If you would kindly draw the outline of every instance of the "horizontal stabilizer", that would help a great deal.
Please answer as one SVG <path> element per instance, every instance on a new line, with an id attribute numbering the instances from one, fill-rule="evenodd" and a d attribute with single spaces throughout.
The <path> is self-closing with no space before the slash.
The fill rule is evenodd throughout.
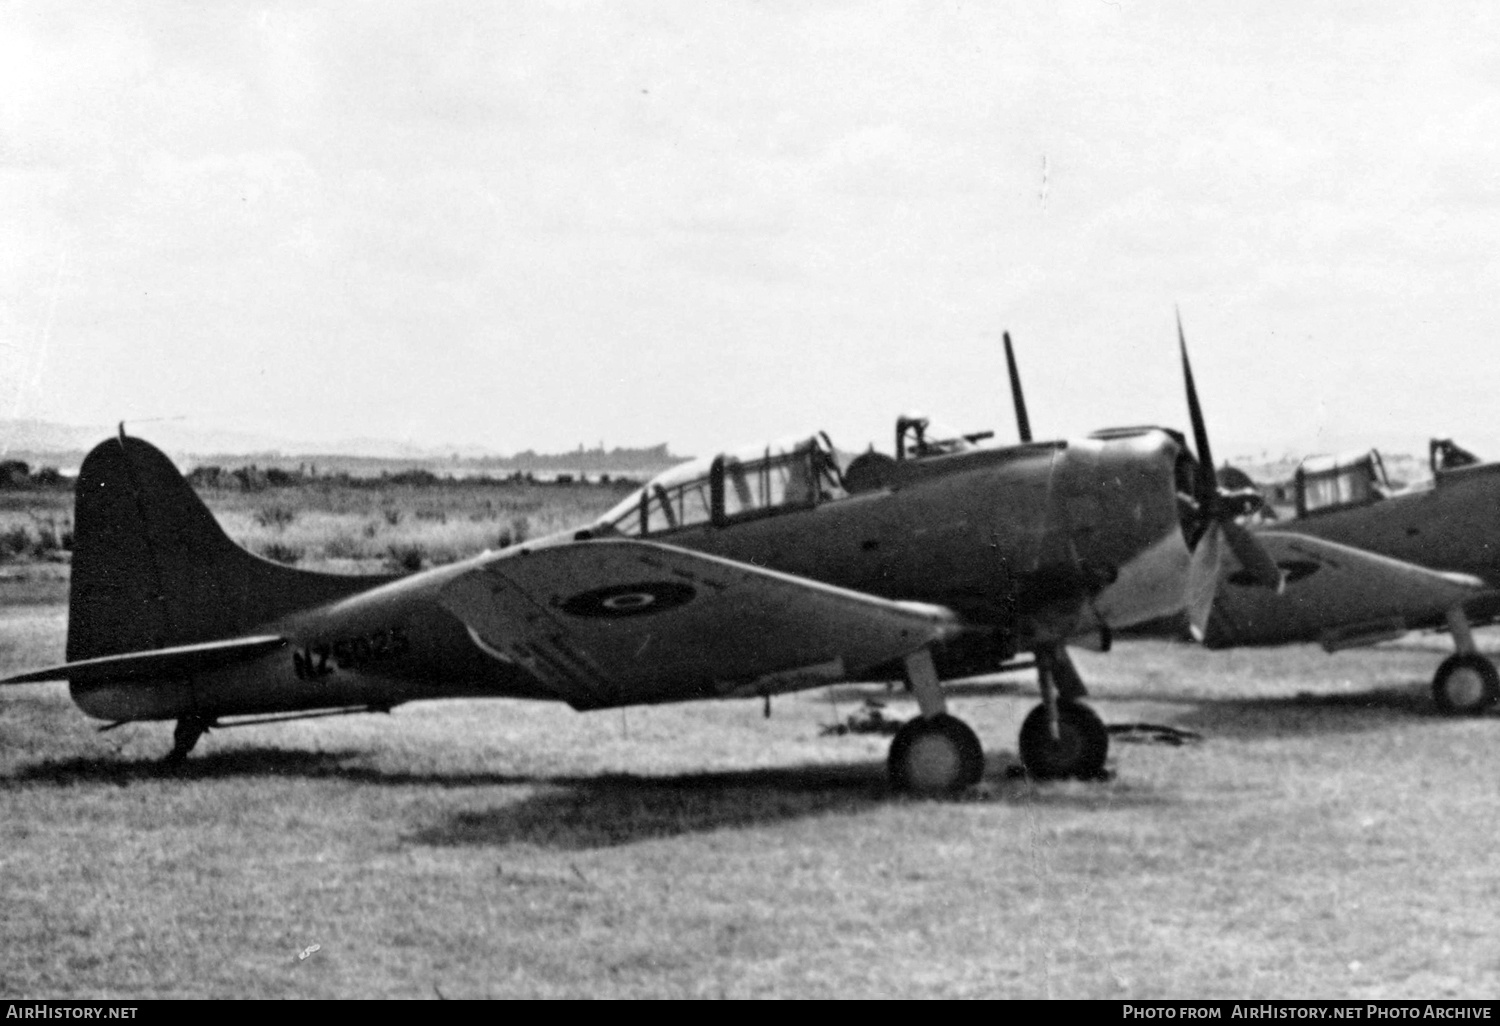
<path id="1" fill-rule="evenodd" d="M 583 543 L 501 553 L 445 584 L 437 601 L 463 620 L 476 644 L 492 657 L 523 666 L 576 708 L 778 692 L 821 685 L 896 660 L 961 630 L 955 614 L 938 606 L 893 601 L 709 555 L 645 541 L 596 540 Z"/>
<path id="2" fill-rule="evenodd" d="M 0 680 L 0 685 L 59 680 L 67 680 L 75 684 L 167 679 L 178 678 L 255 658 L 285 646 L 287 642 L 284 637 L 268 635 L 125 653 L 71 662 Z"/>
<path id="3" fill-rule="evenodd" d="M 1286 582 L 1282 595 L 1257 586 L 1232 553 L 1226 554 L 1203 641 L 1210 648 L 1317 641 L 1332 649 L 1381 640 L 1398 632 L 1440 625 L 1446 611 L 1489 591 L 1481 580 L 1463 574 L 1443 572 L 1316 537 L 1283 531 L 1256 531 L 1255 536 L 1274 559 Z"/>

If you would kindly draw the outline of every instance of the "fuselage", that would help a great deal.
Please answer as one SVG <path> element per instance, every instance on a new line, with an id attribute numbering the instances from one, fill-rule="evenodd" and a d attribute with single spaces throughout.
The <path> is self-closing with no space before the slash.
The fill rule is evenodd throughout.
<path id="1" fill-rule="evenodd" d="M 234 716 L 317 709 L 386 709 L 413 700 L 470 697 L 558 698 L 534 677 L 512 662 L 489 657 L 458 619 L 442 608 L 435 599 L 442 585 L 485 559 L 480 557 L 366 587 L 334 602 L 291 613 L 246 632 L 281 635 L 287 646 L 257 659 L 144 686 L 136 682 L 71 684 L 70 693 L 76 704 L 89 715 L 108 720 L 178 719 L 186 715 Z"/>
<path id="2" fill-rule="evenodd" d="M 872 482 L 734 516 L 684 517 L 653 529 L 649 506 L 641 515 L 605 517 L 604 527 L 885 597 L 930 602 L 959 611 L 968 621 L 1000 632 L 1005 653 L 1106 628 L 1119 629 L 1179 611 L 1189 557 L 1182 533 L 1178 502 L 1184 447 L 1160 429 L 1127 429 L 1076 440 L 1028 444 L 885 462 Z M 690 494 L 696 483 L 691 473 L 679 473 L 672 489 Z M 647 504 L 656 501 L 650 484 L 640 494 Z M 572 540 L 574 532 L 549 541 Z"/>

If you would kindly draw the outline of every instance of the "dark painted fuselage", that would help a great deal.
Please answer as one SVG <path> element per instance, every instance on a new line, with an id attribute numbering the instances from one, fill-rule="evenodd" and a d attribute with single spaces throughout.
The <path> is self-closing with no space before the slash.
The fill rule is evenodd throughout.
<path id="1" fill-rule="evenodd" d="M 646 534 L 651 540 L 705 552 L 889 598 L 929 602 L 950 607 L 970 621 L 999 631 L 1009 652 L 1107 627 L 1120 628 L 1172 613 L 1181 608 L 1182 582 L 1189 558 L 1181 532 L 1177 499 L 1182 446 L 1165 431 L 1146 429 L 1107 433 L 1086 439 L 985 449 L 888 463 L 876 487 L 723 525 L 707 522 Z"/>
<path id="2" fill-rule="evenodd" d="M 1441 471 L 1429 488 L 1401 492 L 1357 506 L 1310 513 L 1294 520 L 1268 525 L 1269 529 L 1294 531 L 1319 537 L 1434 569 L 1475 575 L 1494 587 L 1500 587 L 1500 463 L 1489 463 Z"/>

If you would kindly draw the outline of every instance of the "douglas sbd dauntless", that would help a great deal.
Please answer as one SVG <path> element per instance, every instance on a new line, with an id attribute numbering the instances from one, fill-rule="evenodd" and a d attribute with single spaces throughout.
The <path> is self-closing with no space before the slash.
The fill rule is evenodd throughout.
<path id="1" fill-rule="evenodd" d="M 903 674 L 921 710 L 892 740 L 888 766 L 895 786 L 924 793 L 952 792 L 981 778 L 983 750 L 971 729 L 946 712 L 942 679 L 1035 664 L 1043 700 L 1022 726 L 1018 750 L 1035 777 L 1098 776 L 1106 760 L 1107 729 L 1081 699 L 1085 690 L 1065 647 L 1070 641 L 1108 647 L 1112 631 L 1192 608 L 1200 619 L 1213 599 L 1226 543 L 1257 585 L 1279 588 L 1281 571 L 1236 519 L 1259 497 L 1219 489 L 1184 347 L 1182 356 L 1197 452 L 1194 460 L 1181 434 L 1157 428 L 1115 429 L 1072 441 L 1032 442 L 1012 365 L 1023 444 L 1003 448 L 937 432 L 924 418 L 898 420 L 895 457 L 868 452 L 841 468 L 825 435 L 725 454 L 672 468 L 589 526 L 403 577 L 355 577 L 299 571 L 257 558 L 232 543 L 164 454 L 122 433 L 91 451 L 78 476 L 66 664 L 10 678 L 9 683 L 65 679 L 85 713 L 114 722 L 177 720 L 173 761 L 183 759 L 205 730 L 297 713 L 379 711 L 417 699 L 483 696 L 561 700 L 580 710 L 697 699 L 765 696 L 834 682 Z"/>
<path id="2" fill-rule="evenodd" d="M 1441 710 L 1459 714 L 1480 714 L 1500 700 L 1500 674 L 1491 660 L 1476 649 L 1470 626 L 1500 620 L 1500 464 L 1483 462 L 1446 439 L 1431 442 L 1432 481 L 1398 491 L 1390 487 L 1377 452 L 1304 459 L 1295 477 L 1296 518 L 1257 529 L 1257 539 L 1274 554 L 1287 579 L 1283 595 L 1269 597 L 1242 575 L 1235 559 L 1224 560 L 1221 585 L 1204 622 L 1196 624 L 1201 639 L 1210 648 L 1317 641 L 1330 652 L 1392 639 L 1414 629 L 1448 629 L 1457 651 L 1439 664 L 1431 689 Z"/>

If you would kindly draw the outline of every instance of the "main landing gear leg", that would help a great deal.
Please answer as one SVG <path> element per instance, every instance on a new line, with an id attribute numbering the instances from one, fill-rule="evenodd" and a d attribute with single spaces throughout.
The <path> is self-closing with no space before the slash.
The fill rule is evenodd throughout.
<path id="1" fill-rule="evenodd" d="M 178 720 L 174 732 L 174 746 L 163 761 L 165 765 L 174 766 L 182 763 L 204 733 L 209 730 L 211 722 L 201 717 L 186 717 Z"/>
<path id="2" fill-rule="evenodd" d="M 920 715 L 902 726 L 893 739 L 888 756 L 888 770 L 894 789 L 930 796 L 956 793 L 979 781 L 983 771 L 983 752 L 978 738 L 966 724 L 946 712 L 946 703 L 930 650 L 924 649 L 905 658 L 907 685 L 918 701 Z"/>
<path id="3" fill-rule="evenodd" d="M 1500 674 L 1491 660 L 1477 651 L 1466 613 L 1460 605 L 1447 611 L 1447 622 L 1454 640 L 1456 652 L 1441 663 L 1435 675 L 1432 687 L 1435 702 L 1442 712 L 1457 715 L 1475 715 L 1483 712 L 1500 699 Z"/>
<path id="4" fill-rule="evenodd" d="M 1075 777 L 1082 779 L 1102 779 L 1108 750 L 1108 731 L 1093 709 L 1079 701 L 1087 692 L 1064 647 L 1058 646 L 1036 650 L 1036 654 L 1042 703 L 1027 716 L 1020 731 L 1019 750 L 1023 766 L 1033 778 L 1042 780 Z"/>

